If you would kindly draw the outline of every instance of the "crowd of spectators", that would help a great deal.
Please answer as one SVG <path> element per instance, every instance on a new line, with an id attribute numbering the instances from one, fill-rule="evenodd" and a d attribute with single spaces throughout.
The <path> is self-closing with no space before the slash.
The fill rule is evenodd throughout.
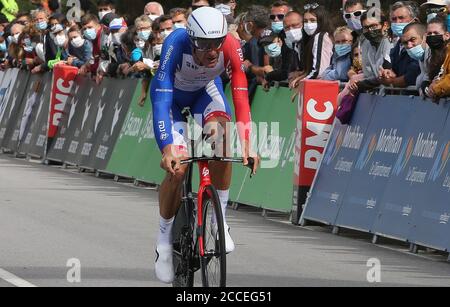
<path id="1" fill-rule="evenodd" d="M 267 89 L 276 84 L 286 84 L 296 93 L 302 80 L 315 79 L 341 82 L 346 85 L 340 96 L 353 95 L 382 86 L 410 90 L 414 87 L 421 95 L 437 100 L 450 95 L 450 0 L 430 0 L 421 5 L 413 1 L 399 1 L 391 5 L 389 12 L 373 7 L 367 8 L 365 0 L 346 0 L 336 19 L 336 12 L 329 12 L 325 6 L 313 2 L 297 8 L 281 0 L 277 0 L 269 7 L 255 5 L 245 8 L 235 0 L 218 0 L 213 3 L 205 0 L 193 0 L 190 7 L 165 10 L 159 2 L 150 2 L 142 8 L 142 15 L 134 20 L 128 20 L 118 12 L 112 0 L 98 0 L 95 13 L 83 12 L 78 21 L 70 19 L 58 3 L 34 1 L 36 9 L 30 12 L 21 12 L 14 5 L 0 17 L 0 60 L 2 69 L 16 67 L 29 70 L 34 74 L 49 71 L 61 63 L 78 67 L 80 74 L 89 75 L 100 83 L 104 77 L 122 77 L 141 78 L 149 82 L 158 67 L 164 40 L 175 30 L 186 28 L 188 15 L 199 7 L 213 5 L 226 16 L 230 32 L 241 42 L 250 96 L 259 84 Z M 224 74 L 223 78 L 226 84 L 228 75 Z"/>

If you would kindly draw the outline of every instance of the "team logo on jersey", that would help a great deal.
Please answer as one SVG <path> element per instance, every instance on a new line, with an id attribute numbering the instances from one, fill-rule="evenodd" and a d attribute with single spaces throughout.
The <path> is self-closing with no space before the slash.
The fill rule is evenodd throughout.
<path id="1" fill-rule="evenodd" d="M 162 133 L 160 137 L 160 138 L 162 141 L 166 141 L 168 139 L 169 135 L 166 133 Z"/>
<path id="2" fill-rule="evenodd" d="M 164 81 L 165 77 L 166 77 L 166 73 L 164 72 L 159 72 L 157 79 L 160 81 Z"/>

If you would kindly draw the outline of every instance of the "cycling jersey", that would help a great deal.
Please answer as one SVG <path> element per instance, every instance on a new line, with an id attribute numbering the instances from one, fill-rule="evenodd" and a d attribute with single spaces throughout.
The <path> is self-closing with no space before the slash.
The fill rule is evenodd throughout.
<path id="1" fill-rule="evenodd" d="M 237 122 L 239 123 L 238 130 L 241 140 L 249 140 L 250 131 L 249 126 L 251 120 L 246 76 L 243 67 L 241 45 L 230 33 L 226 38 L 219 56 L 218 63 L 214 68 L 207 68 L 197 65 L 193 59 L 191 43 L 188 33 L 185 29 L 177 29 L 164 41 L 159 68 L 152 82 L 151 97 L 153 109 L 154 130 L 159 147 L 161 151 L 168 145 L 186 146 L 180 135 L 184 135 L 185 129 L 178 127 L 174 127 L 175 122 L 184 121 L 181 112 L 185 107 L 190 107 L 192 114 L 202 114 L 202 126 L 209 118 L 219 115 L 231 119 L 231 113 L 223 91 L 220 76 L 226 70 L 231 78 L 231 84 Z"/>

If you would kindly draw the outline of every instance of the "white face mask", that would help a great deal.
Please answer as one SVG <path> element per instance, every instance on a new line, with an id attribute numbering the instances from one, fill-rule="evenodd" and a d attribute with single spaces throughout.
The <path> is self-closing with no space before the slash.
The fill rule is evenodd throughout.
<path id="1" fill-rule="evenodd" d="M 77 37 L 73 39 L 72 39 L 71 43 L 73 47 L 78 48 L 82 47 L 84 45 L 85 41 L 82 37 L 79 36 Z"/>
<path id="2" fill-rule="evenodd" d="M 186 25 L 182 23 L 175 23 L 174 25 L 174 29 L 176 30 L 182 28 L 182 29 L 186 29 Z"/>
<path id="3" fill-rule="evenodd" d="M 163 39 L 165 39 L 174 31 L 170 30 L 163 30 L 165 31 L 161 32 L 161 35 Z"/>
<path id="4" fill-rule="evenodd" d="M 310 36 L 312 36 L 317 31 L 318 25 L 317 23 L 305 23 L 304 26 L 305 32 Z"/>
<path id="5" fill-rule="evenodd" d="M 153 21 L 157 20 L 156 19 L 160 17 L 161 16 L 150 14 L 147 16 Z"/>
<path id="6" fill-rule="evenodd" d="M 141 39 L 137 39 L 135 42 L 136 47 L 142 50 L 145 48 L 146 43 L 145 41 Z"/>
<path id="7" fill-rule="evenodd" d="M 160 56 L 162 52 L 162 48 L 163 46 L 162 44 L 158 44 L 153 47 L 153 52 L 155 56 Z"/>
<path id="8" fill-rule="evenodd" d="M 18 44 L 19 37 L 21 33 L 17 33 L 16 35 L 12 36 L 12 39 L 11 39 L 14 44 Z"/>
<path id="9" fill-rule="evenodd" d="M 302 28 L 298 28 L 296 29 L 292 29 L 286 32 L 286 45 L 290 48 L 292 49 L 293 48 L 293 44 L 297 43 L 301 41 L 303 37 L 303 33 Z"/>
<path id="10" fill-rule="evenodd" d="M 65 43 L 66 43 L 67 39 L 65 35 L 57 35 L 54 39 L 55 44 L 59 47 L 64 47 Z"/>
<path id="11" fill-rule="evenodd" d="M 99 12 L 99 17 L 100 21 L 108 14 L 113 12 L 110 10 L 109 11 L 105 11 Z"/>

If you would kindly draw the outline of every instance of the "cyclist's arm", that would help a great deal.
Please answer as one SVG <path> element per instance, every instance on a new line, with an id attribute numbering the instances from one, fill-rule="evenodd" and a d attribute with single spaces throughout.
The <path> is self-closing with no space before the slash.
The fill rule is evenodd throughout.
<path id="1" fill-rule="evenodd" d="M 238 132 L 242 143 L 250 141 L 251 129 L 251 117 L 248 92 L 248 82 L 243 66 L 243 55 L 240 44 L 233 36 L 228 35 L 226 39 L 224 47 L 225 63 L 228 63 L 228 69 L 230 73 L 232 90 L 233 101 L 235 109 L 236 119 L 238 127 Z"/>
<path id="2" fill-rule="evenodd" d="M 162 153 L 166 147 L 173 144 L 171 113 L 171 109 L 173 101 L 174 81 L 177 67 L 181 62 L 183 50 L 183 41 L 179 36 L 175 34 L 167 38 L 162 49 L 161 62 L 157 72 L 152 81 L 151 99 L 152 103 L 155 136 L 159 147 Z"/>

